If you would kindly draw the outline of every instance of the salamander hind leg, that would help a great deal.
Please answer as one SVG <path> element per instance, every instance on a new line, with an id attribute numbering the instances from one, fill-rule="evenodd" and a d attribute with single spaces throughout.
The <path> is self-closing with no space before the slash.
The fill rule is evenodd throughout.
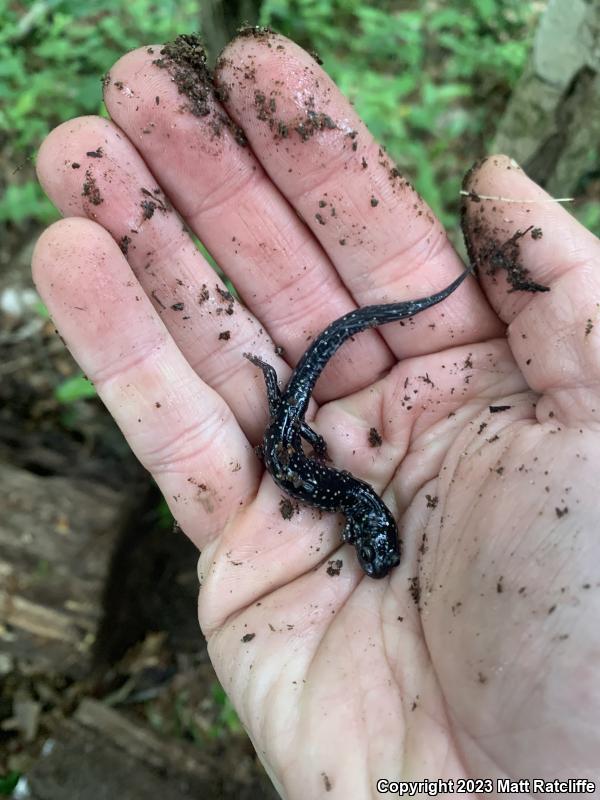
<path id="1" fill-rule="evenodd" d="M 252 354 L 244 353 L 244 357 L 254 365 L 262 370 L 266 386 L 270 414 L 273 416 L 277 413 L 281 397 L 281 393 L 278 384 L 277 375 L 275 370 L 271 365 Z"/>
<path id="2" fill-rule="evenodd" d="M 325 439 L 311 428 L 305 421 L 301 421 L 300 426 L 300 436 L 311 445 L 315 453 L 319 458 L 328 459 L 327 446 Z"/>

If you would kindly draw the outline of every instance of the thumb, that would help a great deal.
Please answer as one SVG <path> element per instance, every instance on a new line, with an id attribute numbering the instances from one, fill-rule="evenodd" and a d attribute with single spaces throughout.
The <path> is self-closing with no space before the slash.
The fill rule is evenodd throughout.
<path id="1" fill-rule="evenodd" d="M 489 301 L 501 319 L 508 324 L 507 336 L 513 354 L 529 385 L 542 396 L 536 409 L 539 421 L 552 418 L 569 425 L 587 424 L 600 427 L 600 242 L 506 156 L 493 156 L 477 164 L 467 176 L 463 226 L 471 260 L 479 269 L 481 283 Z"/>

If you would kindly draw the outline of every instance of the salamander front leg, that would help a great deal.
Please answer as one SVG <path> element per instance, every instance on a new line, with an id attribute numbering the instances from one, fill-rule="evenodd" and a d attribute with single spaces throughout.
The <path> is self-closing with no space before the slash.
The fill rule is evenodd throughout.
<path id="1" fill-rule="evenodd" d="M 351 518 L 347 518 L 345 526 L 342 532 L 342 540 L 346 543 L 351 544 L 355 544 L 357 537 L 356 523 Z"/>
<path id="2" fill-rule="evenodd" d="M 257 357 L 248 353 L 243 353 L 244 357 L 257 367 L 262 370 L 266 385 L 268 403 L 271 416 L 275 416 L 278 409 L 281 397 L 281 393 L 278 384 L 277 375 L 275 370 L 271 365 Z"/>
<path id="3" fill-rule="evenodd" d="M 321 458 L 328 459 L 327 446 L 326 442 L 323 437 L 314 431 L 305 421 L 300 421 L 300 436 L 311 445 L 316 455 Z"/>

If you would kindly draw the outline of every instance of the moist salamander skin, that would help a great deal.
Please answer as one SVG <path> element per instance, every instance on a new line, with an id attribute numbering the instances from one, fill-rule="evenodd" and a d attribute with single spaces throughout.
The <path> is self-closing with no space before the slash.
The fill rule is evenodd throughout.
<path id="1" fill-rule="evenodd" d="M 349 313 L 334 321 L 313 341 L 299 361 L 284 390 L 280 391 L 274 368 L 256 356 L 246 353 L 245 357 L 262 370 L 266 384 L 270 415 L 270 422 L 264 434 L 262 449 L 265 466 L 278 486 L 291 496 L 312 506 L 327 511 L 343 513 L 347 519 L 342 535 L 343 540 L 355 546 L 359 563 L 366 574 L 373 578 L 383 578 L 400 562 L 401 546 L 394 517 L 372 487 L 346 471 L 336 469 L 325 464 L 326 442 L 303 420 L 316 382 L 329 360 L 348 339 L 367 329 L 410 317 L 442 301 L 455 291 L 472 270 L 467 268 L 454 282 L 440 292 L 417 300 L 363 307 Z M 303 451 L 301 439 L 306 440 L 313 448 L 316 458 L 309 457 Z"/>

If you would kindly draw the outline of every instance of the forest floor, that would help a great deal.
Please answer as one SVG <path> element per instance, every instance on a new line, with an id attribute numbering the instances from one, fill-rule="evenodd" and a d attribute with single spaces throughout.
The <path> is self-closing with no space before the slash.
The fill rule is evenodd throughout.
<path id="1" fill-rule="evenodd" d="M 197 551 L 181 533 L 175 533 L 158 491 L 129 450 L 120 432 L 96 397 L 66 402 L 59 388 L 79 371 L 33 291 L 29 262 L 38 230 L 9 227 L 0 244 L 0 573 L 0 795 L 7 795 L 18 782 L 16 797 L 70 800 L 82 797 L 136 799 L 149 796 L 275 799 L 275 794 L 247 736 L 214 674 L 197 621 Z"/>

